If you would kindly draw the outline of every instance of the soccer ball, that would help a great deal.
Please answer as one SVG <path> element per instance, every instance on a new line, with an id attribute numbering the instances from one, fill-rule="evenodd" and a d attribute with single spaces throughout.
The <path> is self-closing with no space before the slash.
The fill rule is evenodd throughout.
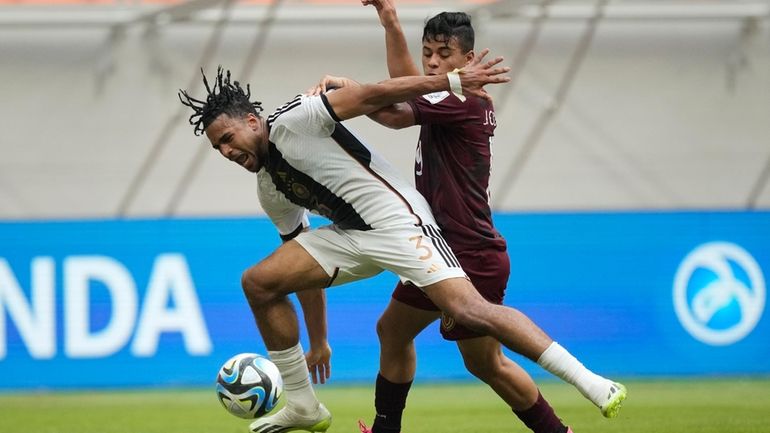
<path id="1" fill-rule="evenodd" d="M 231 358 L 220 368 L 216 381 L 217 398 L 226 410 L 237 417 L 249 419 L 263 416 L 271 412 L 277 405 L 283 390 L 283 382 L 279 370 L 268 358 L 252 353 L 242 353 Z"/>

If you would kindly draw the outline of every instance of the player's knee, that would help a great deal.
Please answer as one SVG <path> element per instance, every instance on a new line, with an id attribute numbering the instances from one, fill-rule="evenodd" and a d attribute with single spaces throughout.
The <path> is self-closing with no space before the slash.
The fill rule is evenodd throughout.
<path id="1" fill-rule="evenodd" d="M 244 294 L 251 305 L 263 305 L 273 300 L 274 296 L 270 289 L 266 279 L 262 276 L 256 267 L 252 267 L 243 272 L 241 279 L 241 283 Z"/>
<path id="2" fill-rule="evenodd" d="M 387 315 L 382 315 L 378 320 L 376 326 L 376 330 L 378 338 L 381 344 L 386 344 L 398 338 L 398 333 L 395 328 L 394 324 Z"/>
<path id="3" fill-rule="evenodd" d="M 378 338 L 380 342 L 387 338 L 388 334 L 388 329 L 385 322 L 384 321 L 383 317 L 380 317 L 377 322 L 376 325 L 376 331 Z"/>

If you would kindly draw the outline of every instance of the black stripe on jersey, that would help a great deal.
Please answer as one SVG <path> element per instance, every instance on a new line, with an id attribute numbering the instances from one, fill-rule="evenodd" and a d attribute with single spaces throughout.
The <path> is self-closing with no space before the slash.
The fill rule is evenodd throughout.
<path id="1" fill-rule="evenodd" d="M 336 123 L 335 128 L 331 136 L 343 149 L 347 153 L 360 163 L 365 168 L 370 171 L 371 159 L 372 156 L 370 150 L 340 123 Z"/>
<path id="2" fill-rule="evenodd" d="M 376 178 L 401 199 L 408 209 L 411 214 L 417 219 L 417 225 L 422 225 L 422 220 L 415 212 L 411 205 L 402 194 L 398 191 L 377 173 L 371 169 L 371 153 L 368 148 L 340 123 L 336 123 L 335 128 L 331 136 L 340 146 L 348 154 L 362 165 L 370 174 Z"/>
<path id="3" fill-rule="evenodd" d="M 435 237 L 440 244 L 447 250 L 453 264 L 457 267 L 462 267 L 455 255 L 453 251 L 444 238 L 437 226 L 429 225 L 428 227 L 430 231 L 434 232 Z"/>
<path id="4" fill-rule="evenodd" d="M 340 269 L 339 267 L 335 267 L 335 269 L 332 276 L 331 276 L 326 285 L 325 288 L 331 287 L 334 282 L 338 276 L 339 274 Z"/>
<path id="5" fill-rule="evenodd" d="M 297 95 L 293 100 L 288 102 L 279 108 L 274 112 L 268 116 L 267 121 L 267 125 L 271 126 L 273 122 L 277 119 L 277 117 L 286 112 L 300 105 L 301 103 L 301 95 Z"/>
<path id="6" fill-rule="evenodd" d="M 337 115 L 333 108 L 329 102 L 326 95 L 322 93 L 320 96 L 327 110 L 335 122 L 341 122 L 342 120 Z"/>
<path id="7" fill-rule="evenodd" d="M 449 267 L 461 267 L 453 252 L 446 242 L 438 229 L 435 226 L 429 225 L 427 226 L 423 226 L 425 232 L 432 241 L 434 245 L 439 251 L 440 254 L 444 259 Z"/>
<path id="8" fill-rule="evenodd" d="M 454 255 L 451 249 L 445 241 L 438 230 L 434 227 L 430 225 L 425 226 L 421 226 L 423 232 L 427 237 L 431 239 L 433 244 L 436 248 L 441 256 L 449 267 L 461 267 L 458 261 Z"/>
<path id="9" fill-rule="evenodd" d="M 342 229 L 367 230 L 372 229 L 349 203 L 309 176 L 289 164 L 273 142 L 269 142 L 267 159 L 265 165 L 266 170 L 270 175 L 276 189 L 284 195 L 288 200 L 297 205 L 315 212 L 329 219 Z"/>
<path id="10" fill-rule="evenodd" d="M 285 235 L 279 235 L 282 241 L 286 242 L 293 239 L 297 236 L 303 231 L 305 227 L 301 222 L 300 225 L 293 231 L 292 232 Z"/>

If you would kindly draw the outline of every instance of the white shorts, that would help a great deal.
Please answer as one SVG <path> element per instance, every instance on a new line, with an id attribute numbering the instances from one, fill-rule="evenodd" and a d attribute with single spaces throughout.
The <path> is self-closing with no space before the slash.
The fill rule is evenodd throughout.
<path id="1" fill-rule="evenodd" d="M 329 287 L 371 277 L 385 270 L 393 272 L 405 283 L 410 283 L 418 287 L 424 287 L 443 280 L 456 277 L 467 278 L 456 257 L 435 226 L 403 226 L 365 231 L 355 230 L 343 230 L 333 224 L 299 234 L 295 239 L 320 265 L 330 277 Z"/>

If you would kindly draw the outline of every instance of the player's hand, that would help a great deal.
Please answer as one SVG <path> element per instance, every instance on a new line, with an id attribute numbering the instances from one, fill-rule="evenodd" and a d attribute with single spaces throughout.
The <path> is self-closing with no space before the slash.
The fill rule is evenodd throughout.
<path id="1" fill-rule="evenodd" d="M 325 75 L 317 84 L 306 91 L 306 95 L 311 96 L 316 96 L 326 92 L 328 89 L 339 88 L 356 85 L 361 85 L 354 80 L 348 78 L 329 75 Z"/>
<path id="2" fill-rule="evenodd" d="M 489 53 L 489 49 L 485 48 L 467 65 L 460 71 L 459 75 L 462 87 L 462 91 L 464 95 L 474 95 L 491 101 L 491 96 L 484 90 L 483 86 L 487 84 L 498 84 L 510 82 L 510 77 L 503 74 L 510 72 L 511 67 L 494 67 L 504 60 L 503 57 L 497 57 L 488 61 L 484 61 L 484 57 Z"/>
<path id="3" fill-rule="evenodd" d="M 312 344 L 310 350 L 305 355 L 309 371 L 311 375 L 313 384 L 325 384 L 331 373 L 330 359 L 332 354 L 331 348 L 327 342 L 323 342 L 325 343 L 314 346 Z"/>
<path id="4" fill-rule="evenodd" d="M 377 12 L 382 26 L 386 28 L 398 24 L 398 20 L 395 8 L 391 0 L 361 0 L 361 4 L 364 6 L 373 5 Z"/>

